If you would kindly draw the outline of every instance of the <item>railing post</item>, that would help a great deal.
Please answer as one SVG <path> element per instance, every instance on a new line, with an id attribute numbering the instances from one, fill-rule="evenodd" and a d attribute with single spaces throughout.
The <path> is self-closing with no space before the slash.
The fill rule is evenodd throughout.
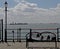
<path id="1" fill-rule="evenodd" d="M 12 31 L 13 35 L 13 43 L 14 41 L 14 31 Z"/>
<path id="2" fill-rule="evenodd" d="M 30 29 L 30 39 L 32 39 L 32 29 Z"/>
<path id="3" fill-rule="evenodd" d="M 59 41 L 59 28 L 57 28 L 57 41 Z"/>
<path id="4" fill-rule="evenodd" d="M 21 28 L 17 29 L 19 30 L 19 34 L 17 31 L 17 41 L 21 42 Z"/>
<path id="5" fill-rule="evenodd" d="M 57 49 L 57 40 L 55 38 L 55 49 Z M 56 35 L 55 34 L 55 36 L 56 36 Z"/>
<path id="6" fill-rule="evenodd" d="M 3 19 L 1 20 L 2 24 L 2 43 L 3 41 Z"/>
<path id="7" fill-rule="evenodd" d="M 18 28 L 17 30 L 17 43 L 18 41 Z"/>

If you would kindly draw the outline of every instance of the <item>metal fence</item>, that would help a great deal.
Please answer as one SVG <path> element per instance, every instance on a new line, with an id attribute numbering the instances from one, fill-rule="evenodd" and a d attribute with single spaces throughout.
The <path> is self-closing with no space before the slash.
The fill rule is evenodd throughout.
<path id="1" fill-rule="evenodd" d="M 36 37 L 36 34 L 34 34 L 34 31 L 36 33 L 37 31 L 38 33 L 43 33 L 44 34 L 43 32 L 52 32 L 52 33 L 56 34 L 56 41 L 60 42 L 60 28 L 43 28 L 41 29 L 41 28 L 38 29 L 38 28 L 36 29 L 36 28 L 24 28 L 24 27 L 23 28 L 19 28 L 22 27 L 20 26 L 20 27 L 19 26 L 17 28 L 13 25 L 12 26 L 7 26 L 8 28 L 7 28 L 7 39 L 6 39 L 7 41 L 13 41 L 14 43 L 16 40 L 17 42 L 26 41 L 26 36 L 29 33 L 31 35 L 30 38 L 31 38 L 32 34 L 33 36 Z M 4 26 L 3 26 L 3 19 L 0 20 L 0 41 L 5 41 L 5 36 L 2 36 L 5 35 L 5 32 L 4 31 L 5 31 Z M 47 35 L 45 34 L 45 35 Z M 14 26 L 14 27 L 13 27 Z M 50 34 L 49 35 L 50 35 Z M 53 35 L 52 36 L 53 36 Z"/>
<path id="2" fill-rule="evenodd" d="M 37 33 L 35 32 L 42 33 L 44 34 L 42 35 L 46 35 L 46 36 L 48 35 L 43 33 L 44 32 L 49 32 L 56 34 L 56 41 L 58 41 L 59 43 L 60 39 L 60 28 L 49 28 L 45 29 L 47 28 L 43 29 L 45 28 L 41 29 L 34 29 L 24 28 L 21 28 L 17 29 L 7 29 L 7 41 L 14 41 L 12 42 L 18 41 L 16 42 L 26 41 L 26 36 L 29 32 L 31 36 L 30 37 L 31 39 L 32 34 L 35 38 L 36 36 L 37 35 L 33 33 L 33 32 Z M 50 33 L 48 34 L 51 35 L 52 37 L 55 36 L 50 34 Z"/>
<path id="3" fill-rule="evenodd" d="M 26 41 L 26 34 L 30 32 L 30 29 L 25 28 L 27 29 L 23 28 L 24 29 L 20 28 L 18 29 L 7 29 L 7 41 L 11 41 L 15 42 L 18 41 L 16 42 Z"/>

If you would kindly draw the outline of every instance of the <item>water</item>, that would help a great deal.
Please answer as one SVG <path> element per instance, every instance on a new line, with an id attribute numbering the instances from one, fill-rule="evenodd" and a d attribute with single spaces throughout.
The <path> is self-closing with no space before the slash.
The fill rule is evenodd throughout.
<path id="1" fill-rule="evenodd" d="M 30 23 L 32 24 L 24 25 L 8 25 L 8 28 L 13 28 L 11 29 L 17 28 L 15 29 L 20 28 L 60 28 L 60 24 L 56 23 L 39 23 L 41 24 L 37 23 Z"/>

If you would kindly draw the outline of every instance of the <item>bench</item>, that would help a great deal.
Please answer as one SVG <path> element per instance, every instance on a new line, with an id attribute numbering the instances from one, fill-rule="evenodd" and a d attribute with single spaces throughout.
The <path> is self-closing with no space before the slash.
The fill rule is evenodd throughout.
<path id="1" fill-rule="evenodd" d="M 55 37 L 54 37 L 54 40 L 37 40 L 32 38 L 32 36 L 31 36 L 32 34 L 31 33 L 26 34 L 26 48 L 28 48 L 28 49 L 34 49 L 39 47 L 29 47 L 29 42 L 54 42 L 55 43 L 55 48 L 57 48 L 57 41 L 56 41 L 56 35 L 54 33 L 51 32 L 42 32 L 42 33 L 40 33 L 40 35 L 44 33 L 50 33 L 53 34 Z M 29 39 L 27 35 L 29 35 Z M 46 47 L 47 49 L 48 47 Z M 50 49 L 52 49 L 51 47 Z M 45 46 L 44 49 L 45 49 Z M 30 35 L 29 34 L 30 34 Z M 39 37 L 39 36 L 38 36 Z M 41 48 L 41 47 L 40 47 Z"/>

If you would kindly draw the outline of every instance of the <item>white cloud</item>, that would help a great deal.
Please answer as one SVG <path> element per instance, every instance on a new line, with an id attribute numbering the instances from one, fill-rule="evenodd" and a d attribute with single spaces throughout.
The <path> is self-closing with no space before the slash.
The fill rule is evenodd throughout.
<path id="1" fill-rule="evenodd" d="M 9 12 L 8 10 L 8 22 L 21 22 L 34 23 L 60 23 L 60 4 L 58 4 L 56 8 L 50 8 L 48 9 L 40 8 L 36 5 L 38 4 L 25 2 L 21 2 L 18 4 L 13 8 L 8 8 Z M 1 13 L 0 16 L 2 13 L 2 16 L 3 14 L 4 16 L 3 11 L 2 12 L 0 10 L 0 14 Z M 1 9 L 2 10 L 2 7 Z"/>

